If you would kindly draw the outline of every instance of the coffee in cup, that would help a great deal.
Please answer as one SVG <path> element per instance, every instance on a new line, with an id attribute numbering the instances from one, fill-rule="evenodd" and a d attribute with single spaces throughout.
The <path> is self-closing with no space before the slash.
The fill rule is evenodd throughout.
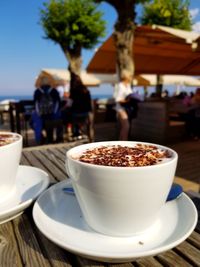
<path id="1" fill-rule="evenodd" d="M 129 236 L 139 234 L 144 232 L 151 228 L 157 221 L 160 209 L 164 206 L 173 181 L 178 157 L 176 152 L 167 147 L 149 143 L 125 141 L 111 141 L 109 142 L 102 142 L 86 144 L 75 147 L 71 149 L 67 152 L 66 164 L 67 174 L 71 177 L 74 190 L 79 204 L 85 219 L 89 226 L 98 232 L 114 236 Z"/>
<path id="2" fill-rule="evenodd" d="M 0 202 L 2 202 L 6 200 L 10 195 L 14 193 L 15 189 L 16 179 L 17 172 L 20 160 L 22 148 L 22 136 L 16 133 L 4 132 L 0 132 L 0 173 L 1 171 L 0 180 Z"/>

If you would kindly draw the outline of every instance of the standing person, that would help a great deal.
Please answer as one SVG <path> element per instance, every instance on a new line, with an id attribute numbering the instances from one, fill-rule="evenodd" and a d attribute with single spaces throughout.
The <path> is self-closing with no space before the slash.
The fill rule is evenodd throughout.
<path id="1" fill-rule="evenodd" d="M 61 109 L 61 115 L 65 129 L 65 131 L 67 135 L 67 140 L 70 141 L 72 140 L 72 116 L 71 112 L 72 100 L 70 97 L 69 86 L 68 84 L 66 88 L 66 86 L 64 86 L 64 91 L 62 100 Z M 66 81 L 65 84 L 66 85 Z"/>
<path id="2" fill-rule="evenodd" d="M 192 106 L 191 104 L 190 114 L 192 114 L 191 118 L 190 119 L 192 122 L 192 129 L 194 140 L 199 140 L 200 138 L 200 88 L 197 88 L 193 97 L 191 100 Z"/>
<path id="3" fill-rule="evenodd" d="M 66 80 L 62 79 L 59 83 L 56 88 L 59 94 L 61 100 L 63 100 L 64 97 L 68 94 L 69 94 L 69 84 Z"/>
<path id="4" fill-rule="evenodd" d="M 62 123 L 60 113 L 60 99 L 58 91 L 54 88 L 52 88 L 49 82 L 48 78 L 45 77 L 41 79 L 40 87 L 36 89 L 34 95 L 35 111 L 32 117 L 33 125 L 33 127 L 35 131 L 36 134 L 37 131 L 37 136 L 36 140 L 37 142 L 41 142 L 43 141 L 39 139 L 42 138 L 42 129 L 46 130 L 46 135 L 47 143 L 53 143 L 53 132 L 55 127 L 56 129 L 56 142 L 61 142 L 63 139 Z"/>
<path id="5" fill-rule="evenodd" d="M 73 125 L 75 130 L 74 135 L 76 136 L 80 136 L 83 127 L 87 125 L 87 132 L 89 139 L 90 142 L 94 141 L 94 134 L 93 119 L 92 104 L 90 92 L 80 79 L 80 77 L 72 72 L 71 74 L 70 87 L 70 97 L 72 100 L 72 104 L 71 108 Z"/>
<path id="6" fill-rule="evenodd" d="M 130 127 L 130 123 L 129 119 L 128 114 L 125 107 L 129 100 L 128 96 L 133 93 L 132 92 L 131 86 L 132 76 L 129 72 L 124 70 L 121 75 L 121 79 L 120 83 L 116 85 L 116 89 L 115 87 L 113 98 L 114 97 L 116 103 L 115 108 L 120 125 L 120 129 L 119 140 L 128 140 L 128 136 Z"/>

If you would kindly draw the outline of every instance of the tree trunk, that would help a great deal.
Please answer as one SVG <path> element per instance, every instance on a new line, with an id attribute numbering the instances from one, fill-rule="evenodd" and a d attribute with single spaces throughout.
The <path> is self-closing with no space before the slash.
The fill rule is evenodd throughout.
<path id="1" fill-rule="evenodd" d="M 134 70 L 133 53 L 132 47 L 133 39 L 133 30 L 129 30 L 125 29 L 121 32 L 117 30 L 115 30 L 113 37 L 114 37 L 116 48 L 117 53 L 116 57 L 117 61 L 117 71 L 119 75 L 120 78 L 121 76 L 122 70 L 126 70 L 131 73 L 129 74 L 134 74 Z"/>
<path id="2" fill-rule="evenodd" d="M 74 73 L 80 76 L 81 70 L 82 61 L 81 52 L 81 47 L 79 46 L 76 47 L 72 49 L 67 48 L 69 49 L 63 49 L 65 55 L 69 63 L 68 70 L 69 68 L 69 71 Z"/>
<path id="3" fill-rule="evenodd" d="M 148 90 L 147 86 L 142 87 L 144 88 L 144 99 L 146 99 L 148 95 Z"/>
<path id="4" fill-rule="evenodd" d="M 161 75 L 157 75 L 157 79 L 156 90 L 156 95 L 161 98 L 163 85 L 163 76 Z"/>
<path id="5" fill-rule="evenodd" d="M 115 25 L 115 29 L 113 35 L 113 36 L 115 43 L 117 55 L 116 54 L 117 62 L 117 71 L 119 75 L 120 78 L 121 76 L 122 70 L 126 70 L 131 73 L 129 74 L 134 74 L 133 48 L 134 33 L 135 25 L 134 21 L 135 19 L 135 2 L 136 1 L 132 0 L 117 1 L 111 0 L 106 1 L 111 4 L 116 10 L 118 14 L 118 19 Z"/>

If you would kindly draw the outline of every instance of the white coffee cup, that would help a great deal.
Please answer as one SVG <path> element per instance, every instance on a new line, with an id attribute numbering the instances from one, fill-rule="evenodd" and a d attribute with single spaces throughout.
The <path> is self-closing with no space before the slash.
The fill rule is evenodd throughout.
<path id="1" fill-rule="evenodd" d="M 14 193 L 15 189 L 16 180 L 16 176 L 20 160 L 22 148 L 22 136 L 16 133 L 6 132 L 0 132 L 0 137 L 4 136 L 5 138 L 8 134 L 9 135 L 13 141 L 10 143 L 3 145 L 0 146 L 0 202 L 6 201 L 10 196 L 10 195 Z"/>
<path id="2" fill-rule="evenodd" d="M 69 150 L 66 155 L 66 169 L 68 174 L 71 178 L 73 187 L 79 204 L 85 219 L 89 226 L 98 232 L 109 235 L 116 236 L 130 236 L 142 233 L 151 228 L 157 220 L 160 210 L 165 203 L 173 181 L 177 163 L 178 156 L 176 152 L 167 147 L 143 142 L 114 141 L 102 142 L 86 144 L 75 147 Z M 95 147 L 115 145 L 133 146 L 140 143 L 150 145 L 154 145 L 162 149 L 166 149 L 171 153 L 171 158 L 165 162 L 150 166 L 136 167 L 113 167 L 96 165 L 82 162 L 74 158 L 78 155 L 80 155 L 87 149 L 91 149 Z"/>

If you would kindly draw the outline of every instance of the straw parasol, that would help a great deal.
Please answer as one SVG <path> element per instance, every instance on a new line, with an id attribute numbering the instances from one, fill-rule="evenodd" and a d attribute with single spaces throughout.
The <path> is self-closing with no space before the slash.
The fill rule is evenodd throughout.
<path id="1" fill-rule="evenodd" d="M 101 84 L 109 83 L 110 84 L 114 84 L 118 82 L 118 76 L 115 74 L 110 74 L 98 73 L 94 73 L 95 77 L 101 81 Z M 142 75 L 138 75 L 134 77 L 132 82 L 134 86 L 141 85 L 147 86 L 150 85 L 149 79 L 148 81 L 145 77 L 140 76 Z"/>
<path id="2" fill-rule="evenodd" d="M 63 81 L 69 82 L 70 80 L 70 74 L 68 70 L 62 69 L 42 69 L 42 70 L 36 79 L 35 86 L 38 87 L 39 87 L 43 78 L 46 77 L 49 81 L 50 85 L 53 87 L 60 85 L 64 82 Z M 83 82 L 86 86 L 99 86 L 100 84 L 100 80 L 95 77 L 94 75 L 90 74 L 83 70 L 82 70 L 80 75 Z"/>
<path id="3" fill-rule="evenodd" d="M 192 76 L 182 75 L 162 75 L 162 84 L 165 85 L 178 85 L 194 87 L 199 87 L 200 85 L 200 80 Z M 155 86 L 157 83 L 157 75 L 142 74 L 141 77 L 148 81 L 149 82 L 149 86 Z M 140 85 L 146 85 L 141 83 Z"/>

